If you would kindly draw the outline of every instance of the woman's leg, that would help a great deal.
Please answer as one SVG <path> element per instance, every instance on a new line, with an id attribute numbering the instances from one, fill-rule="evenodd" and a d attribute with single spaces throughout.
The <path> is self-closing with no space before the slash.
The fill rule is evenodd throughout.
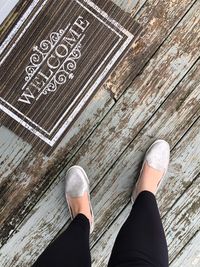
<path id="1" fill-rule="evenodd" d="M 89 236 L 92 231 L 93 227 L 93 222 L 94 220 L 92 211 L 91 206 L 89 194 L 89 181 L 87 176 L 85 172 L 82 167 L 75 165 L 68 169 L 65 180 L 65 192 L 67 203 L 69 208 L 72 221 L 67 230 L 60 235 L 53 243 L 49 245 L 36 262 L 32 267 L 91 267 L 91 258 L 89 244 Z"/>
<path id="2" fill-rule="evenodd" d="M 163 140 L 158 140 L 152 144 L 145 155 L 143 166 L 137 183 L 133 192 L 133 197 L 135 200 L 130 215 L 122 227 L 116 239 L 108 266 L 111 267 L 141 267 L 145 266 L 152 267 L 168 267 L 168 252 L 166 240 L 157 204 L 155 196 L 156 193 L 161 180 L 165 175 L 169 163 L 170 149 L 169 144 Z"/>
<path id="3" fill-rule="evenodd" d="M 165 235 L 164 232 L 157 204 L 155 197 L 153 193 L 149 191 L 141 191 L 137 197 L 133 205 L 131 212 L 129 216 L 120 230 L 115 242 L 109 262 L 108 267 L 140 267 L 144 266 L 153 267 L 168 267 L 168 253 Z"/>
<path id="4" fill-rule="evenodd" d="M 91 267 L 91 259 L 89 246 L 89 242 L 90 224 L 88 218 L 83 214 L 79 213 L 73 220 L 69 226 L 54 242 L 50 244 L 47 248 L 41 255 L 32 267 Z"/>

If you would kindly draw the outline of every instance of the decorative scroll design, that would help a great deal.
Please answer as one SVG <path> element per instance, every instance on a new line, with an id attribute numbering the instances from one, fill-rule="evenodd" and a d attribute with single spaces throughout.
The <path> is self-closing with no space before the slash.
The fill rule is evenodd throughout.
<path id="1" fill-rule="evenodd" d="M 69 28 L 70 24 L 64 29 L 66 30 L 61 29 L 57 32 L 52 32 L 50 35 L 48 39 L 42 40 L 39 46 L 34 46 L 33 48 L 33 52 L 34 52 L 30 57 L 30 64 L 26 67 L 25 71 L 26 71 L 25 81 L 27 82 L 30 81 L 33 76 L 37 70 L 41 65 L 57 44 L 61 39 L 68 28 Z M 25 83 L 24 87 L 25 87 L 27 83 Z"/>
<path id="2" fill-rule="evenodd" d="M 59 85 L 66 83 L 67 79 L 73 79 L 74 77 L 73 71 L 76 69 L 77 63 L 76 65 L 77 60 L 81 57 L 81 42 L 84 36 L 81 39 L 74 48 L 69 54 L 64 61 L 61 66 L 58 70 L 54 75 L 50 82 L 48 84 L 38 96 L 37 99 L 39 99 L 41 95 L 46 95 L 50 92 L 52 92 L 56 91 Z"/>

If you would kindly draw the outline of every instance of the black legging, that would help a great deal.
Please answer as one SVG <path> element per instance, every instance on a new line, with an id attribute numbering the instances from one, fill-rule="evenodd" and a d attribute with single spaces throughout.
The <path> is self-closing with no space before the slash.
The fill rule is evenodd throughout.
<path id="1" fill-rule="evenodd" d="M 108 267 L 168 267 L 168 252 L 166 240 L 156 200 L 154 194 L 148 191 L 142 191 L 138 196 L 127 219 L 120 230 L 117 237 L 109 260 Z M 78 214 L 65 231 L 51 244 L 47 248 L 41 255 L 32 267 L 91 267 L 91 260 L 89 244 L 89 220 L 82 214 Z"/>

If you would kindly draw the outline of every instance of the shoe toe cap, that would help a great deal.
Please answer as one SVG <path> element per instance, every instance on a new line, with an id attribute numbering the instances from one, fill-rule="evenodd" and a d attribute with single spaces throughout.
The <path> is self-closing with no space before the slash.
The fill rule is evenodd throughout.
<path id="1" fill-rule="evenodd" d="M 85 191 L 88 190 L 88 183 L 84 173 L 83 172 L 80 168 L 74 167 L 69 169 L 66 175 L 65 184 L 65 192 L 71 196 L 72 197 L 77 197 L 82 196 Z"/>
<path id="2" fill-rule="evenodd" d="M 157 140 L 152 146 L 146 156 L 146 159 L 149 165 L 159 170 L 167 169 L 169 163 L 170 151 L 170 147 L 168 143 L 164 140 Z"/>

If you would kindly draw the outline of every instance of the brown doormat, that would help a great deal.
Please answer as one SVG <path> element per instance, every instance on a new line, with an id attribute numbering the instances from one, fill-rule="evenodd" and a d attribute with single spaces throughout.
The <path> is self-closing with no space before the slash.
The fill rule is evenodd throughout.
<path id="1" fill-rule="evenodd" d="M 69 128 L 77 116 L 108 75 L 124 55 L 138 34 L 140 27 L 130 16 L 110 1 L 104 1 L 76 0 L 72 1 L 60 0 L 55 1 L 45 0 L 41 1 L 35 0 L 23 13 L 4 40 L 1 46 L 0 95 L 1 123 L 33 145 L 42 142 L 51 147 L 56 145 L 61 137 Z"/>

